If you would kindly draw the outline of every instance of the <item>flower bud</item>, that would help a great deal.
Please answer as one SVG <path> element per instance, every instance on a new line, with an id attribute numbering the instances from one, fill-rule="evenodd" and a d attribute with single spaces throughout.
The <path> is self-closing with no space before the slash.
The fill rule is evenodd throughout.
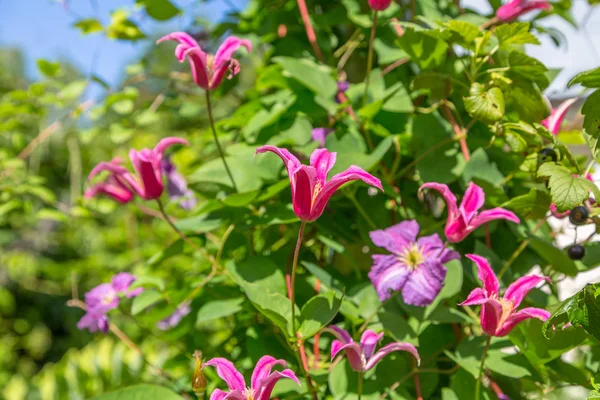
<path id="1" fill-rule="evenodd" d="M 378 11 L 382 11 L 386 9 L 390 6 L 391 2 L 391 0 L 369 0 L 369 5 L 373 10 Z"/>
<path id="2" fill-rule="evenodd" d="M 206 391 L 207 381 L 203 373 L 202 368 L 202 353 L 197 350 L 194 353 L 195 363 L 195 367 L 194 372 L 192 378 L 192 388 L 195 394 L 199 397 Z"/>

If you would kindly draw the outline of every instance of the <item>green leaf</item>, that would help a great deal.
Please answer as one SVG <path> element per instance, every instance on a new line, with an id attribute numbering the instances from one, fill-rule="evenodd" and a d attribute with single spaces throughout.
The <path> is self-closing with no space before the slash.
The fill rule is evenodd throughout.
<path id="1" fill-rule="evenodd" d="M 490 183 L 490 184 L 499 186 L 504 180 L 504 175 L 499 170 L 496 164 L 490 160 L 484 148 L 479 148 L 473 152 L 469 161 L 465 167 L 461 179 L 464 182 L 465 186 L 471 181 L 475 179 L 481 180 Z"/>
<path id="2" fill-rule="evenodd" d="M 464 99 L 465 107 L 470 116 L 488 124 L 492 124 L 502 119 L 504 115 L 505 106 L 503 93 L 498 87 L 493 87 L 486 91 L 484 85 L 477 83 L 473 83 L 470 89 L 470 96 Z"/>
<path id="3" fill-rule="evenodd" d="M 241 262 L 237 263 L 232 260 L 226 263 L 227 270 L 232 274 L 233 278 L 240 287 L 247 283 L 252 283 L 263 287 L 271 291 L 279 293 L 283 295 L 287 294 L 284 274 L 271 258 L 261 256 L 252 256 Z"/>
<path id="4" fill-rule="evenodd" d="M 47 77 L 53 77 L 57 76 L 60 70 L 60 64 L 58 63 L 52 62 L 42 59 L 38 59 L 37 62 L 38 69 L 39 69 L 41 73 Z"/>
<path id="5" fill-rule="evenodd" d="M 536 83 L 542 90 L 549 86 L 549 80 L 546 74 L 548 70 L 543 63 L 536 59 L 527 55 L 520 51 L 510 51 L 508 60 L 510 67 L 509 71 L 511 75 L 517 75 Z"/>
<path id="6" fill-rule="evenodd" d="M 129 387 L 112 392 L 106 393 L 92 398 L 91 400 L 182 400 L 183 398 L 170 390 L 161 386 L 144 384 Z"/>
<path id="7" fill-rule="evenodd" d="M 97 32 L 104 30 L 101 22 L 94 18 L 84 18 L 86 19 L 81 19 L 75 22 L 73 26 L 79 29 L 81 33 L 85 35 Z"/>
<path id="8" fill-rule="evenodd" d="M 285 296 L 277 292 L 273 292 L 263 285 L 246 283 L 242 287 L 248 298 L 257 310 L 284 332 L 286 336 L 293 337 L 291 330 L 291 307 L 290 300 Z"/>
<path id="9" fill-rule="evenodd" d="M 259 192 L 258 190 L 242 193 L 234 193 L 228 196 L 222 200 L 222 203 L 230 207 L 244 207 L 248 205 L 258 196 Z"/>
<path id="10" fill-rule="evenodd" d="M 145 290 L 134 298 L 132 302 L 131 310 L 131 314 L 136 315 L 150 306 L 154 304 L 163 299 L 163 295 L 161 293 L 151 290 Z"/>
<path id="11" fill-rule="evenodd" d="M 563 302 L 559 307 L 543 325 L 543 332 L 545 337 L 554 337 L 555 327 L 561 326 L 568 321 L 572 323 L 574 327 L 583 327 L 586 331 L 600 341 L 600 303 L 597 298 L 598 294 L 598 289 L 596 285 L 588 284 L 582 290 Z"/>
<path id="12" fill-rule="evenodd" d="M 468 22 L 456 20 L 451 20 L 443 25 L 450 30 L 458 34 L 464 42 L 468 45 L 472 44 L 477 37 L 482 33 L 478 26 Z"/>
<path id="13" fill-rule="evenodd" d="M 171 1 L 167 0 L 137 0 L 137 3 L 145 6 L 147 14 L 154 19 L 160 21 L 165 21 L 170 19 L 178 15 L 180 11 Z"/>
<path id="14" fill-rule="evenodd" d="M 336 291 L 329 291 L 329 292 L 312 297 L 302 308 L 300 316 L 300 326 L 298 332 L 302 339 L 307 339 L 313 336 L 323 328 L 328 325 L 338 312 L 342 302 L 342 296 L 336 296 Z"/>
<path id="15" fill-rule="evenodd" d="M 538 237 L 534 236 L 530 238 L 529 246 L 533 248 L 547 263 L 553 266 L 555 270 L 562 272 L 569 276 L 576 276 L 578 272 L 577 266 L 575 264 L 569 257 L 564 250 L 556 248 L 552 243 Z"/>
<path id="16" fill-rule="evenodd" d="M 88 82 L 84 79 L 80 80 L 77 80 L 69 83 L 58 93 L 58 97 L 65 100 L 74 100 L 80 97 L 84 92 L 88 86 Z"/>
<path id="17" fill-rule="evenodd" d="M 111 23 L 107 31 L 107 37 L 115 39 L 136 41 L 145 37 L 144 33 L 140 30 L 136 23 L 129 19 L 128 18 L 128 13 L 122 10 L 116 10 L 111 15 Z"/>
<path id="18" fill-rule="evenodd" d="M 333 99 L 337 91 L 337 83 L 331 70 L 327 67 L 317 64 L 310 60 L 304 58 L 280 57 L 276 57 L 272 60 L 281 65 L 286 73 L 290 76 L 295 79 L 315 93 L 324 98 L 329 98 Z"/>
<path id="19" fill-rule="evenodd" d="M 494 32 L 497 36 L 500 48 L 506 48 L 512 45 L 537 44 L 540 44 L 539 40 L 533 34 L 529 32 L 530 28 L 530 22 L 514 22 L 507 24 L 505 23 L 497 26 Z"/>
<path id="20" fill-rule="evenodd" d="M 537 219 L 544 218 L 548 211 L 551 203 L 551 199 L 548 193 L 545 191 L 532 188 L 527 194 L 515 197 L 502 205 L 503 208 L 507 208 L 513 210 L 518 214 L 525 217 L 527 219 Z"/>
<path id="21" fill-rule="evenodd" d="M 417 63 L 421 68 L 426 69 L 440 66 L 446 60 L 448 45 L 446 42 L 438 38 L 433 34 L 423 30 L 418 30 L 412 27 L 405 29 L 404 35 L 397 40 L 402 49 L 407 53 L 411 60 Z"/>
<path id="22" fill-rule="evenodd" d="M 586 133 L 597 139 L 600 138 L 600 90 L 596 90 L 587 98 L 580 112 L 584 115 L 584 120 L 583 125 Z M 596 149 L 600 145 L 596 142 Z"/>
<path id="23" fill-rule="evenodd" d="M 199 310 L 197 314 L 196 325 L 197 326 L 210 321 L 232 315 L 242 310 L 242 306 L 245 300 L 243 297 L 230 299 L 210 301 L 204 304 Z"/>
<path id="24" fill-rule="evenodd" d="M 563 166 L 549 162 L 541 165 L 538 170 L 538 176 L 549 177 L 549 186 L 553 203 L 555 203 L 558 212 L 564 212 L 582 204 L 586 200 L 590 198 L 590 192 L 593 193 L 595 198 L 600 198 L 600 191 L 594 183 L 582 177 L 574 177 L 571 171 Z"/>
<path id="25" fill-rule="evenodd" d="M 588 396 L 587 400 L 600 400 L 600 391 L 594 390 L 592 390 L 588 395 Z"/>
<path id="26" fill-rule="evenodd" d="M 512 104 L 512 109 L 516 110 L 521 120 L 530 123 L 537 123 L 549 116 L 550 110 L 540 90 L 536 85 L 529 81 L 514 79 L 512 83 L 505 88 L 505 93 Z"/>
<path id="27" fill-rule="evenodd" d="M 143 277 L 139 277 L 131 284 L 130 289 L 138 288 L 139 287 L 143 287 L 147 285 L 151 285 L 157 287 L 160 291 L 164 291 L 165 287 L 165 283 L 164 282 L 161 278 L 152 276 L 141 276 Z"/>
<path id="28" fill-rule="evenodd" d="M 522 366 L 512 363 L 508 360 L 511 356 L 499 351 L 490 351 L 486 360 L 486 366 L 492 371 L 505 376 L 517 379 L 525 377 L 532 375 L 527 369 Z"/>
<path id="29" fill-rule="evenodd" d="M 585 87 L 590 88 L 600 88 L 600 68 L 596 68 L 596 69 L 585 71 L 578 74 L 569 81 L 568 85 L 569 87 L 575 84 L 580 84 Z"/>

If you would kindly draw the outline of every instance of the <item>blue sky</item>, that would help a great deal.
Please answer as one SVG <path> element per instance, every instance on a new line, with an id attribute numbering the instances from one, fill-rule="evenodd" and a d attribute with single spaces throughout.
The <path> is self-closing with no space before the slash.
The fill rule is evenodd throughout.
<path id="1" fill-rule="evenodd" d="M 106 24 L 109 12 L 119 8 L 134 10 L 135 0 L 0 0 L 0 47 L 18 47 L 25 50 L 28 76 L 36 76 L 35 60 L 39 58 L 55 59 L 60 58 L 69 59 L 85 73 L 89 72 L 94 59 L 94 73 L 110 83 L 117 83 L 127 62 L 135 60 L 137 53 L 150 44 L 148 40 L 143 40 L 136 44 L 123 41 L 107 40 L 100 34 L 84 36 L 71 26 L 77 19 L 99 15 Z M 575 19 L 580 22 L 589 14 L 586 31 L 580 31 L 556 17 L 544 19 L 544 25 L 559 29 L 565 34 L 568 46 L 557 48 L 549 38 L 542 38 L 542 46 L 528 46 L 528 53 L 553 68 L 563 68 L 562 72 L 550 88 L 548 94 L 561 93 L 572 76 L 583 70 L 600 66 L 599 50 L 600 42 L 600 11 L 590 9 L 586 0 L 574 0 Z M 246 0 L 216 0 L 205 2 L 198 0 L 171 0 L 185 10 L 188 19 L 190 14 L 196 17 L 214 21 L 220 19 L 232 3 L 242 5 Z M 179 17 L 165 23 L 158 23 L 148 18 L 139 22 L 143 30 L 149 32 L 164 32 L 189 26 L 189 21 Z M 490 10 L 486 0 L 462 0 L 463 5 L 485 12 Z"/>

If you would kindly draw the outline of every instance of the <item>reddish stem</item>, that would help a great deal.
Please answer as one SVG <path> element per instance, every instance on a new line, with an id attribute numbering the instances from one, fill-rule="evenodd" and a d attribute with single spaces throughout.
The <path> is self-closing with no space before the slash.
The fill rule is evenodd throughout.
<path id="1" fill-rule="evenodd" d="M 418 372 L 417 372 L 413 375 L 415 387 L 417 398 L 415 399 L 419 400 L 423 400 L 422 392 L 421 388 L 420 383 Z M 415 363 L 416 363 L 414 359 L 412 359 L 412 364 L 414 369 L 415 367 Z"/>
<path id="2" fill-rule="evenodd" d="M 316 39 L 316 35 L 313 28 L 311 23 L 309 13 L 306 4 L 306 0 L 297 0 L 299 10 L 304 24 L 308 39 L 312 47 L 315 54 L 320 61 L 324 63 L 324 58 L 319 47 Z"/>
<path id="3" fill-rule="evenodd" d="M 442 109 L 448 120 L 450 122 L 457 137 L 460 137 L 459 141 L 461 149 L 464 158 L 467 163 L 470 159 L 470 153 L 467 144 L 466 139 L 466 135 L 456 121 L 450 110 L 447 106 L 443 106 Z"/>
<path id="4" fill-rule="evenodd" d="M 486 246 L 490 249 L 492 248 L 490 232 L 489 227 L 490 226 L 486 224 L 484 227 L 485 236 L 485 240 Z"/>

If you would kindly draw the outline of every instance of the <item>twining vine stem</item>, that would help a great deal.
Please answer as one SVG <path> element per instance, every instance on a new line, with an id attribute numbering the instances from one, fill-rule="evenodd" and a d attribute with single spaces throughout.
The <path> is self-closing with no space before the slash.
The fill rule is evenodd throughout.
<path id="1" fill-rule="evenodd" d="M 480 398 L 480 390 L 482 377 L 485 366 L 485 361 L 490 345 L 491 340 L 491 336 L 488 335 L 482 356 L 479 372 L 475 388 L 475 400 L 479 400 Z"/>

